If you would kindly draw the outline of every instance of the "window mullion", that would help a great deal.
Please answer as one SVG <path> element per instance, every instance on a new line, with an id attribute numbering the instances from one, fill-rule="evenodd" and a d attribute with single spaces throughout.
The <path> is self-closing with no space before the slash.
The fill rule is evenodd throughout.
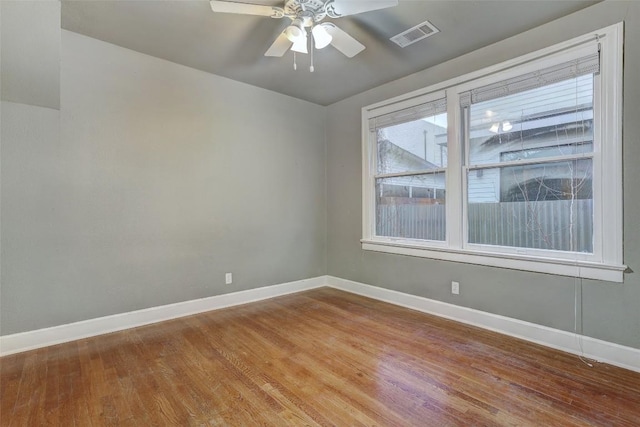
<path id="1" fill-rule="evenodd" d="M 454 248 L 462 248 L 463 242 L 463 200 L 466 196 L 463 187 L 462 160 L 462 153 L 460 141 L 462 141 L 461 130 L 461 119 L 462 117 L 459 105 L 459 95 L 453 90 L 447 90 L 447 114 L 448 120 L 447 143 L 448 161 L 446 175 L 446 206 L 447 228 L 446 233 L 448 246 Z"/>

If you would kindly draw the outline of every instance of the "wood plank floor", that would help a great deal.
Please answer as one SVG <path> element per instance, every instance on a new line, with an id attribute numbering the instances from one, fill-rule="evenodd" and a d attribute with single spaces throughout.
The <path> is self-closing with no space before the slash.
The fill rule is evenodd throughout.
<path id="1" fill-rule="evenodd" d="M 575 356 L 502 335 L 332 289 L 324 288 L 0 358 L 1 426 L 204 425 L 245 426 L 319 425 L 356 426 L 484 426 L 507 425 L 536 426 L 640 426 L 640 374 L 603 364 L 588 367 Z"/>

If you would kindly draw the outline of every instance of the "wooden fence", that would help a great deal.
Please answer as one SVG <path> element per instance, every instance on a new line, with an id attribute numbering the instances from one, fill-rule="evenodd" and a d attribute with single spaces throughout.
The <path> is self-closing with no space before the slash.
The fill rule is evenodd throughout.
<path id="1" fill-rule="evenodd" d="M 573 200 L 525 202 L 484 203 L 470 204 L 468 208 L 469 214 L 468 234 L 470 243 L 583 252 L 593 252 L 593 209 L 592 200 Z M 445 205 L 401 204 L 378 205 L 376 235 L 431 240 L 445 240 Z"/>

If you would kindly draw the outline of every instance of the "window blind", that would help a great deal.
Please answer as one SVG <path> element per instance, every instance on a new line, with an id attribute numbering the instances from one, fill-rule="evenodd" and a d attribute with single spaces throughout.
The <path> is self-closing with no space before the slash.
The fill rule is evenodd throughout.
<path id="1" fill-rule="evenodd" d="M 446 98 L 442 98 L 422 104 L 376 117 L 369 119 L 369 127 L 370 131 L 375 131 L 376 129 L 409 122 L 436 115 L 446 112 L 447 103 Z"/>
<path id="2" fill-rule="evenodd" d="M 540 70 L 470 90 L 460 94 L 460 106 L 467 107 L 472 104 L 502 97 L 548 85 L 572 78 L 588 74 L 598 73 L 600 68 L 599 51 L 592 54 Z"/>

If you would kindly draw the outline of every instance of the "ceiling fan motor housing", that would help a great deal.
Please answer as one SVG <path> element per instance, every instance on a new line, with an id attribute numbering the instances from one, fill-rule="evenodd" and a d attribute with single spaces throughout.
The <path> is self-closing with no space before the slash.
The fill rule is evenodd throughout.
<path id="1" fill-rule="evenodd" d="M 331 3 L 333 1 L 313 0 L 286 0 L 284 8 L 285 15 L 293 19 L 299 18 L 303 20 L 304 27 L 310 27 L 314 25 L 314 23 L 322 21 L 327 16 L 326 9 L 327 4 Z"/>

